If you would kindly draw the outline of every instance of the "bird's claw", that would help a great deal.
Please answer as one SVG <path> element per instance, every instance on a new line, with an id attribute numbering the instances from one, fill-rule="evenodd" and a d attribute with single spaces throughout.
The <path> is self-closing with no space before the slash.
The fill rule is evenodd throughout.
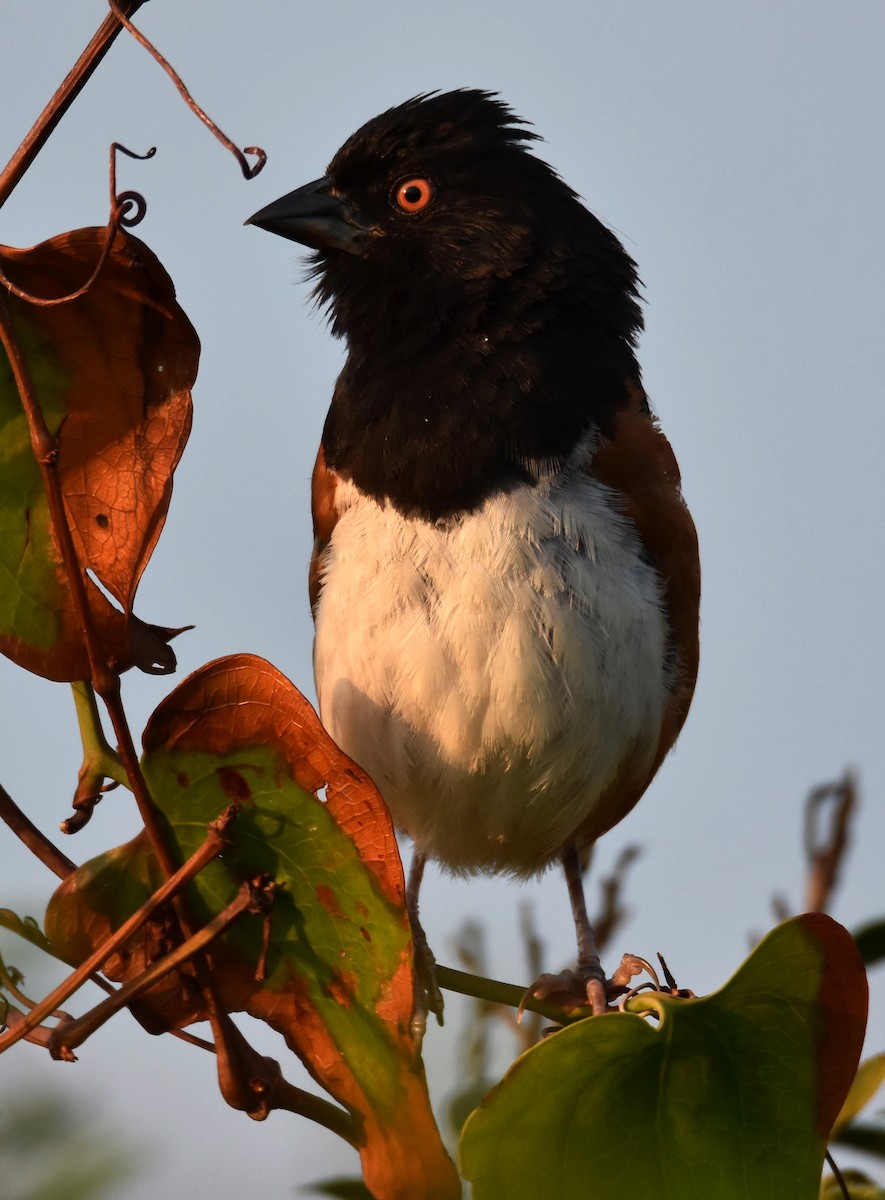
<path id="1" fill-rule="evenodd" d="M 566 1009 L 588 1009 L 590 1015 L 600 1015 L 614 1010 L 610 1005 L 629 989 L 631 979 L 649 968 L 645 961 L 633 955 L 625 954 L 612 977 L 607 979 L 598 957 L 557 973 L 543 973 L 524 993 L 517 1012 L 517 1020 L 521 1018 L 527 1004 L 531 999 L 545 1001 Z"/>

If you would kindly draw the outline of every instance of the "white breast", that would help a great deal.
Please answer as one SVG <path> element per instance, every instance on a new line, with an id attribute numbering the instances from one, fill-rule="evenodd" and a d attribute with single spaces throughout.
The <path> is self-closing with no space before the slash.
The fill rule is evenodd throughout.
<path id="1" fill-rule="evenodd" d="M 373 777 L 400 827 L 422 851 L 455 870 L 499 870 L 528 875 L 552 859 L 585 819 L 628 757 L 648 768 L 656 749 L 667 693 L 666 636 L 659 579 L 643 555 L 635 531 L 613 504 L 613 493 L 574 465 L 535 489 L 526 487 L 492 498 L 471 514 L 436 524 L 404 517 L 342 482 L 335 499 L 339 513 L 323 577 L 315 644 L 315 671 L 322 719 L 335 741 Z"/>

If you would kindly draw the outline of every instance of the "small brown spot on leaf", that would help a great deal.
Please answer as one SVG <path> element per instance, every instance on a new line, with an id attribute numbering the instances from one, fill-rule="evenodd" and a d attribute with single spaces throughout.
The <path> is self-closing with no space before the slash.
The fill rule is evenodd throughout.
<path id="1" fill-rule="evenodd" d="M 243 803 L 250 802 L 252 798 L 251 788 L 243 775 L 233 767 L 222 767 L 217 770 L 216 774 L 221 788 L 229 799 Z"/>
<path id="2" fill-rule="evenodd" d="M 366 928 L 361 926 L 359 931 L 360 933 L 366 941 L 371 943 L 372 940 L 371 935 Z"/>
<path id="3" fill-rule="evenodd" d="M 322 906 L 332 915 L 337 918 L 346 918 L 346 914 L 341 909 L 338 903 L 336 894 L 330 886 L 325 884 L 320 884 L 315 887 L 315 895 Z"/>
<path id="4" fill-rule="evenodd" d="M 342 974 L 336 973 L 330 978 L 327 989 L 332 998 L 341 1006 L 349 1008 L 353 1001 L 355 982 L 353 976 L 346 977 Z"/>
<path id="5" fill-rule="evenodd" d="M 178 771 L 176 774 L 176 780 L 179 786 L 183 789 L 189 788 L 190 784 L 189 776 L 183 771 Z"/>
<path id="6" fill-rule="evenodd" d="M 109 518 L 106 513 L 98 513 L 95 518 L 96 522 L 100 528 L 105 529 L 109 528 L 110 523 Z"/>

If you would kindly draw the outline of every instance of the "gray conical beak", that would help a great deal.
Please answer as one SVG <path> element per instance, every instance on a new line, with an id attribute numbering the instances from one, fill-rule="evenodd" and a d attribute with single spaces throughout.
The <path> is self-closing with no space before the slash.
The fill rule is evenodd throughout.
<path id="1" fill-rule="evenodd" d="M 380 234 L 380 230 L 361 223 L 356 218 L 347 202 L 334 193 L 331 182 L 326 176 L 287 194 L 258 211 L 245 222 L 306 246 L 319 250 L 338 249 L 357 255 L 363 255 L 371 241 Z"/>

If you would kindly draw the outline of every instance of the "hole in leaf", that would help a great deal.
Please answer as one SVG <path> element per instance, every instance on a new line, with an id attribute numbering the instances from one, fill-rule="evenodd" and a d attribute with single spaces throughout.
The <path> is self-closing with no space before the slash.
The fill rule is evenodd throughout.
<path id="1" fill-rule="evenodd" d="M 91 568 L 87 568 L 86 575 L 108 601 L 117 612 L 125 615 L 123 607 L 118 600 L 107 588 L 96 574 Z"/>

